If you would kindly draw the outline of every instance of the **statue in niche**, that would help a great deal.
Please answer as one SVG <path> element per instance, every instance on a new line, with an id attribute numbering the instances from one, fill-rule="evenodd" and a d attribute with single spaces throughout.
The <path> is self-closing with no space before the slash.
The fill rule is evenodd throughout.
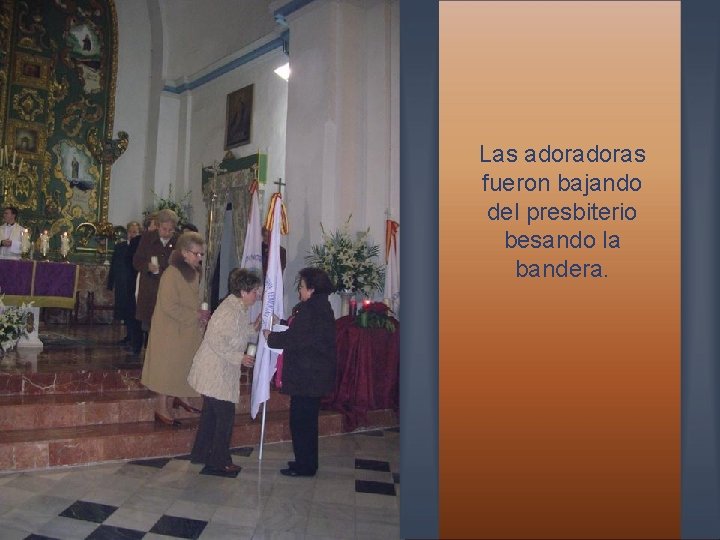
<path id="1" fill-rule="evenodd" d="M 85 35 L 82 41 L 83 43 L 83 50 L 86 51 L 91 51 L 92 48 L 91 41 L 88 34 L 85 34 Z"/>
<path id="2" fill-rule="evenodd" d="M 79 163 L 74 154 L 72 159 L 71 166 L 71 178 L 76 181 L 79 177 Z"/>

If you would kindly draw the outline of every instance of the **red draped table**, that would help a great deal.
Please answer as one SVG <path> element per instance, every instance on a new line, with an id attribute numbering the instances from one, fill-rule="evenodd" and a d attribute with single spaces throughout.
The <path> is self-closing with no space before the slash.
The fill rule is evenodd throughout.
<path id="1" fill-rule="evenodd" d="M 336 320 L 337 370 L 336 388 L 332 395 L 323 400 L 323 408 L 341 411 L 345 418 L 346 427 L 351 430 L 363 425 L 367 425 L 367 412 L 371 410 L 388 409 L 398 410 L 399 400 L 399 323 L 395 332 L 374 328 L 361 328 L 354 325 L 354 318 L 346 316 Z"/>

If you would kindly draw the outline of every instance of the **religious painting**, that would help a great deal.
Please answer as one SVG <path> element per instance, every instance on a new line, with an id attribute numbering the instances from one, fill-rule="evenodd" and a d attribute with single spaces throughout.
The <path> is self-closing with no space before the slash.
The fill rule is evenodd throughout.
<path id="1" fill-rule="evenodd" d="M 97 168 L 88 148 L 84 145 L 78 143 L 67 139 L 54 146 L 52 150 L 57 159 L 57 168 L 59 168 L 59 174 L 56 170 L 56 176 L 60 174 L 60 179 L 67 183 L 69 187 L 82 192 L 86 192 L 95 189 L 99 179 L 97 175 Z M 91 209 L 86 206 L 84 209 L 87 213 Z"/>
<path id="2" fill-rule="evenodd" d="M 81 24 L 74 24 L 66 31 L 66 43 L 69 48 L 70 56 L 85 93 L 91 94 L 101 92 L 102 86 L 101 40 L 98 31 L 92 23 L 86 22 Z"/>
<path id="3" fill-rule="evenodd" d="M 45 125 L 15 120 L 10 120 L 8 128 L 8 155 L 11 150 L 26 159 L 43 159 L 46 143 L 46 138 Z"/>
<path id="4" fill-rule="evenodd" d="M 253 85 L 248 85 L 227 95 L 225 150 L 238 146 L 250 143 L 252 119 L 253 95 Z"/>
<path id="5" fill-rule="evenodd" d="M 15 82 L 21 85 L 39 88 L 46 88 L 48 84 L 50 64 L 50 59 L 41 56 L 18 53 L 16 59 L 14 77 Z"/>
<path id="6" fill-rule="evenodd" d="M 85 22 L 80 24 L 72 25 L 67 33 L 66 42 L 70 49 L 70 53 L 74 56 L 78 56 L 88 58 L 99 58 L 101 51 L 101 42 L 99 38 L 98 33 L 93 24 L 89 22 Z"/>

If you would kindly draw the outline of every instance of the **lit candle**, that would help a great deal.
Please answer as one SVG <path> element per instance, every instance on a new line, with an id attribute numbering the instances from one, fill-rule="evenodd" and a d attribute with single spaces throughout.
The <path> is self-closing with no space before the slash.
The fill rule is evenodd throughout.
<path id="1" fill-rule="evenodd" d="M 349 302 L 349 315 L 354 318 L 357 314 L 357 305 L 356 298 L 352 297 Z"/>
<path id="2" fill-rule="evenodd" d="M 40 237 L 41 243 L 41 252 L 43 257 L 47 256 L 46 255 L 49 250 L 49 237 L 47 231 L 48 230 L 44 230 Z"/>
<path id="3" fill-rule="evenodd" d="M 24 163 L 24 159 L 22 156 L 20 162 L 18 169 L 18 172 L 20 172 L 22 171 L 23 161 Z"/>
<path id="4" fill-rule="evenodd" d="M 70 249 L 70 240 L 67 231 L 65 231 L 62 236 L 61 239 L 61 255 L 66 258 L 68 254 Z"/>
<path id="5" fill-rule="evenodd" d="M 21 240 L 21 249 L 23 253 L 26 253 L 30 251 L 30 236 L 29 231 L 26 227 L 22 233 Z M 1 152 L 3 150 L 1 149 L 0 149 Z"/>

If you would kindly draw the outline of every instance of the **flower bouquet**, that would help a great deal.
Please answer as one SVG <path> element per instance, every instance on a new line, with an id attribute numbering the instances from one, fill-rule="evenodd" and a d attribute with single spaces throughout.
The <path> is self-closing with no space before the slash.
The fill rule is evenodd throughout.
<path id="1" fill-rule="evenodd" d="M 363 328 L 381 328 L 394 333 L 396 329 L 396 321 L 392 316 L 392 310 L 385 304 L 381 302 L 371 302 L 363 306 L 356 317 L 355 322 L 356 325 Z"/>
<path id="2" fill-rule="evenodd" d="M 169 209 L 175 212 L 178 217 L 178 228 L 189 221 L 186 209 L 189 205 L 191 191 L 189 191 L 182 197 L 178 200 L 174 195 L 172 185 L 170 185 L 168 197 L 164 198 L 153 191 L 154 202 L 151 208 L 143 212 L 145 217 L 155 212 L 165 209 Z"/>
<path id="3" fill-rule="evenodd" d="M 6 306 L 2 301 L 3 296 L 0 296 L 0 347 L 3 353 L 15 347 L 20 338 L 27 335 L 27 325 L 28 311 L 25 309 L 29 306 L 26 303 L 19 307 L 13 306 Z"/>
<path id="4" fill-rule="evenodd" d="M 368 241 L 369 229 L 357 235 L 354 241 L 348 230 L 349 218 L 340 230 L 328 234 L 321 224 L 323 243 L 312 246 L 310 252 L 306 259 L 310 266 L 320 268 L 326 271 L 335 288 L 335 292 L 362 292 L 365 296 L 369 296 L 373 290 L 382 290 L 384 286 L 384 266 L 372 260 L 378 256 L 380 250 L 378 245 L 371 245 Z"/>

